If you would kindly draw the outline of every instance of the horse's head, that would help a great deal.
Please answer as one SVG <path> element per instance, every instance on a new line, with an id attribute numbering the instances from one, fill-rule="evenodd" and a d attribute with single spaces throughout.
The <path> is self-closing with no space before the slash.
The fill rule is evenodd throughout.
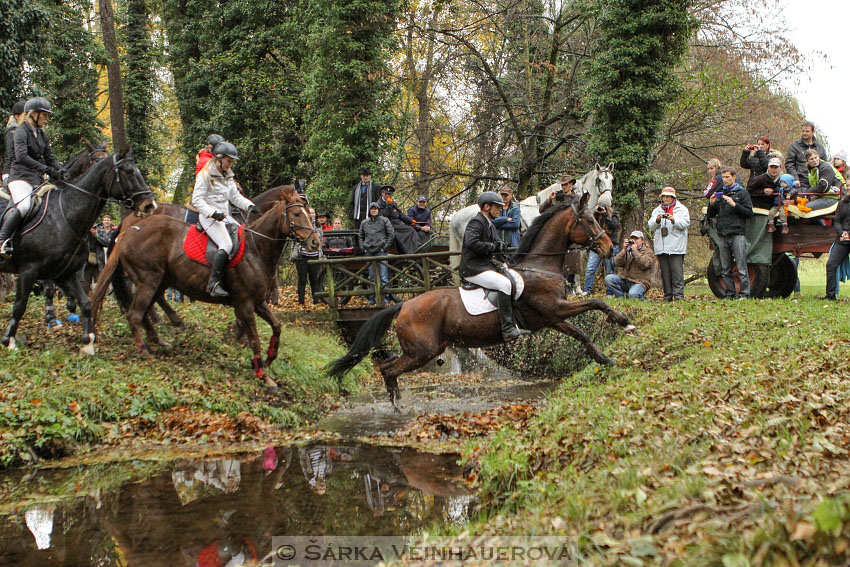
<path id="1" fill-rule="evenodd" d="M 283 191 L 281 200 L 277 206 L 282 208 L 280 217 L 281 221 L 281 232 L 298 240 L 302 247 L 309 252 L 316 252 L 321 246 L 321 240 L 318 236 L 318 231 L 314 226 L 311 220 L 308 208 L 301 195 L 290 186 L 288 191 Z"/>
<path id="2" fill-rule="evenodd" d="M 596 186 L 597 196 L 603 194 L 603 193 L 612 191 L 613 187 L 614 177 L 613 178 L 614 163 L 612 162 L 605 166 L 601 166 L 597 163 L 595 166 L 596 178 Z"/>
<path id="3" fill-rule="evenodd" d="M 100 161 L 109 155 L 106 149 L 106 142 L 101 142 L 95 145 L 86 140 L 84 141 L 86 148 L 68 160 L 64 165 L 68 175 L 68 179 L 74 179 L 78 178 L 88 171 L 94 164 Z"/>
<path id="4" fill-rule="evenodd" d="M 111 158 L 111 171 L 107 182 L 109 197 L 116 199 L 123 205 L 134 210 L 137 216 L 145 216 L 153 213 L 157 206 L 155 196 L 146 183 L 133 158 L 132 150 L 129 146 L 119 154 L 113 154 Z"/>
<path id="5" fill-rule="evenodd" d="M 574 214 L 574 222 L 567 223 L 568 239 L 571 243 L 581 246 L 586 246 L 604 258 L 610 257 L 613 249 L 613 243 L 607 233 L 600 225 L 588 204 L 591 195 L 585 193 L 578 203 L 574 203 L 570 206 Z"/>

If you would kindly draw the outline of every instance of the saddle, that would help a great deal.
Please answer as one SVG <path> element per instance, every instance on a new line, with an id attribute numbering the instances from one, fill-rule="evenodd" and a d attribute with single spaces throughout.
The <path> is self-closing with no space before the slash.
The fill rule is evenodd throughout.
<path id="1" fill-rule="evenodd" d="M 218 249 L 217 245 L 212 241 L 199 224 L 190 227 L 184 241 L 184 251 L 190 259 L 205 266 L 210 267 L 214 256 Z M 236 245 L 232 247 L 227 268 L 231 269 L 238 265 L 244 257 L 245 243 L 243 226 L 228 223 L 227 227 L 232 241 Z"/>
<path id="2" fill-rule="evenodd" d="M 462 279 L 462 284 L 459 292 L 465 308 L 470 315 L 475 315 L 487 313 L 498 309 L 498 291 L 488 289 Z M 524 290 L 524 281 L 521 275 L 514 270 L 509 269 L 504 272 L 499 272 L 507 276 L 512 282 L 512 296 L 514 301 L 518 300 Z M 516 317 L 519 312 L 515 312 Z"/>
<path id="3" fill-rule="evenodd" d="M 49 201 L 49 193 L 57 187 L 52 184 L 43 184 L 38 189 L 31 197 L 31 205 L 27 214 L 21 221 L 21 228 L 19 232 L 21 235 L 35 227 L 27 225 L 35 218 L 39 219 L 43 217 L 42 207 Z M 4 213 L 8 207 L 12 197 L 5 187 L 0 187 L 0 212 Z"/>

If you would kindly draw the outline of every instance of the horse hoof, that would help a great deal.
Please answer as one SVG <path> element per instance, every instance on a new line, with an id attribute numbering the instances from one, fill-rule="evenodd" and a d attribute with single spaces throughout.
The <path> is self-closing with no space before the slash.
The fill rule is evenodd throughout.
<path id="1" fill-rule="evenodd" d="M 8 348 L 8 350 L 13 350 L 11 351 L 17 350 L 16 340 L 15 337 L 9 337 L 7 343 L 4 339 L 4 343 L 6 343 Z"/>
<path id="2" fill-rule="evenodd" d="M 95 343 L 91 342 L 90 343 L 85 345 L 80 348 L 80 353 L 87 356 L 94 356 L 95 354 L 95 349 L 94 344 Z"/>
<path id="3" fill-rule="evenodd" d="M 268 375 L 266 375 L 262 378 L 264 378 L 266 387 L 270 389 L 271 390 L 272 389 L 277 390 L 278 386 L 275 381 L 271 379 Z"/>
<path id="4" fill-rule="evenodd" d="M 622 330 L 626 333 L 632 334 L 636 334 L 636 327 L 631 324 L 627 324 Z"/>
<path id="5" fill-rule="evenodd" d="M 137 345 L 137 352 L 142 358 L 146 359 L 150 359 L 153 357 L 152 356 L 146 345 L 142 344 L 143 345 Z"/>
<path id="6" fill-rule="evenodd" d="M 615 361 L 604 355 L 603 355 L 603 359 L 598 363 L 604 366 L 608 366 L 611 367 L 616 366 L 616 365 Z"/>
<path id="7" fill-rule="evenodd" d="M 170 351 L 174 349 L 173 348 L 172 344 L 171 344 L 166 341 L 160 339 L 160 340 L 157 341 L 160 348 L 161 348 L 166 351 Z"/>
<path id="8" fill-rule="evenodd" d="M 67 315 L 67 318 L 68 322 L 72 323 L 76 323 L 80 322 L 80 316 L 77 314 L 72 314 L 74 313 Z"/>

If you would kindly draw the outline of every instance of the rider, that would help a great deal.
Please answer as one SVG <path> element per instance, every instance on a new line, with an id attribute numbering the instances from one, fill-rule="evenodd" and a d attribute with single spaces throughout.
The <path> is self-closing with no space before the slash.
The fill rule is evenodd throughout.
<path id="1" fill-rule="evenodd" d="M 199 151 L 196 158 L 196 177 L 212 157 L 214 148 L 220 143 L 225 141 L 223 137 L 217 134 L 211 134 L 206 138 L 205 147 L 200 150 Z"/>
<path id="2" fill-rule="evenodd" d="M 237 223 L 229 214 L 229 206 L 231 202 L 236 206 L 249 212 L 259 213 L 256 206 L 239 192 L 234 181 L 234 174 L 231 167 L 238 158 L 237 148 L 228 142 L 220 142 L 213 150 L 214 158 L 210 160 L 197 176 L 191 203 L 199 210 L 199 221 L 211 240 L 217 245 L 218 249 L 213 259 L 210 277 L 207 287 L 207 293 L 217 297 L 225 297 L 229 295 L 222 283 L 225 267 L 233 245 L 225 223 Z"/>
<path id="3" fill-rule="evenodd" d="M 470 282 L 485 288 L 498 291 L 498 305 L 503 339 L 508 343 L 531 331 L 518 329 L 513 319 L 512 284 L 509 278 L 496 270 L 491 258 L 493 254 L 506 252 L 508 246 L 499 237 L 492 220 L 500 215 L 504 202 L 502 197 L 496 192 L 483 192 L 478 199 L 479 213 L 469 221 L 464 234 L 459 272 L 460 276 Z"/>
<path id="4" fill-rule="evenodd" d="M 37 97 L 28 100 L 24 108 L 25 118 L 15 132 L 15 158 L 11 168 L 8 186 L 12 198 L 4 215 L 0 231 L 0 256 L 8 258 L 12 253 L 12 237 L 21 220 L 29 211 L 31 204 L 31 193 L 45 182 L 45 175 L 55 179 L 63 179 L 66 171 L 53 155 L 44 127 L 52 111 L 50 103 L 45 98 Z"/>
<path id="5" fill-rule="evenodd" d="M 3 186 L 5 187 L 8 179 L 12 163 L 14 160 L 14 134 L 18 126 L 23 119 L 25 101 L 19 101 L 14 104 L 12 108 L 12 113 L 9 117 L 4 134 L 5 146 L 5 158 L 2 175 Z"/>

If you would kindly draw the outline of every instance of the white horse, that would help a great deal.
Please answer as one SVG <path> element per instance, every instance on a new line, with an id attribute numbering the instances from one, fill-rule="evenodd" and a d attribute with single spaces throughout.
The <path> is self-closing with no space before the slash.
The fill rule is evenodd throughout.
<path id="1" fill-rule="evenodd" d="M 579 198 L 586 193 L 590 194 L 588 206 L 595 207 L 598 201 L 599 196 L 607 192 L 611 192 L 614 180 L 613 173 L 614 165 L 612 161 L 607 167 L 601 166 L 597 163 L 594 169 L 585 174 L 577 183 L 573 193 Z M 521 213 L 521 232 L 525 231 L 539 214 L 538 210 L 540 205 L 554 192 L 561 188 L 560 182 L 556 182 L 536 194 L 519 202 Z M 463 238 L 467 224 L 479 212 L 479 207 L 475 205 L 470 205 L 454 213 L 450 221 L 450 251 L 461 251 Z M 460 257 L 456 255 L 451 257 L 450 264 L 455 268 L 459 265 Z"/>

